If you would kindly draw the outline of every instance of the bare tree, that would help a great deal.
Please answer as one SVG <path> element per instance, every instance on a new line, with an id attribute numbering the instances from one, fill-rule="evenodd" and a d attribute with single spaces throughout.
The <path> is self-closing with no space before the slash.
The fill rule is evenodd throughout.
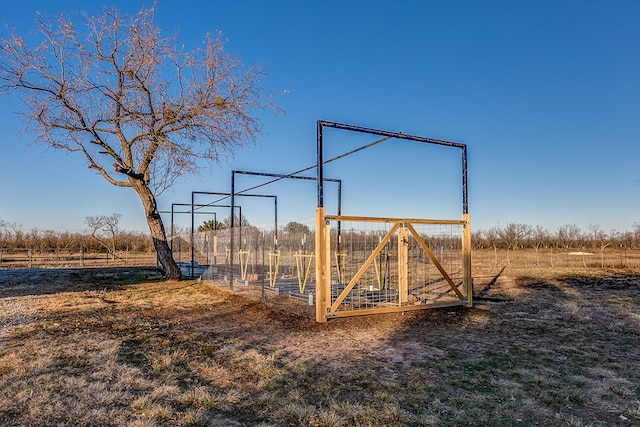
<path id="1" fill-rule="evenodd" d="M 640 222 L 635 222 L 631 225 L 633 225 L 633 232 L 632 230 L 633 236 L 633 241 L 631 245 L 636 248 L 640 246 Z"/>
<path id="2" fill-rule="evenodd" d="M 612 244 L 612 238 L 617 234 L 613 229 L 612 234 L 608 234 L 597 225 L 591 224 L 588 226 L 589 232 L 589 238 L 591 242 L 593 249 L 599 249 L 601 257 L 601 265 L 603 269 L 605 267 L 604 258 L 604 250 Z"/>
<path id="3" fill-rule="evenodd" d="M 107 243 L 102 240 L 99 232 L 103 230 L 105 223 L 104 221 L 105 217 L 101 215 L 96 216 L 86 216 L 84 222 L 88 226 L 91 237 L 96 241 L 108 251 L 109 251 L 109 247 Z"/>
<path id="4" fill-rule="evenodd" d="M 184 174 L 197 172 L 200 158 L 215 162 L 225 155 L 231 155 L 236 147 L 254 140 L 262 126 L 254 111 L 274 107 L 269 98 L 264 98 L 260 80 L 262 73 L 258 68 L 243 69 L 236 58 L 224 51 L 221 39 L 207 35 L 201 48 L 189 52 L 177 48 L 175 36 L 163 36 L 155 21 L 155 7 L 142 9 L 133 16 L 121 14 L 115 9 L 105 9 L 101 15 L 91 16 L 81 13 L 66 17 L 60 14 L 52 20 L 38 19 L 39 44 L 30 45 L 14 31 L 0 42 L 0 90 L 4 93 L 16 93 L 25 105 L 26 129 L 35 133 L 37 139 L 53 147 L 82 155 L 90 168 L 96 171 L 113 185 L 132 188 L 140 197 L 158 257 L 168 278 L 180 278 L 180 273 L 168 245 L 163 223 L 157 209 L 156 197 Z"/>
<path id="5" fill-rule="evenodd" d="M 539 267 L 540 262 L 539 257 L 539 251 L 540 247 L 544 245 L 545 243 L 549 243 L 550 237 L 549 233 L 547 229 L 539 225 L 532 229 L 531 235 L 532 245 L 534 247 L 536 254 L 536 262 Z"/>
<path id="6" fill-rule="evenodd" d="M 122 216 L 121 214 L 117 213 L 112 214 L 103 216 L 103 230 L 110 235 L 111 241 L 111 250 L 115 258 L 116 252 L 116 237 L 120 230 L 118 225 Z"/>
<path id="7" fill-rule="evenodd" d="M 247 218 L 243 215 L 234 215 L 234 224 L 236 227 L 239 226 L 249 226 L 250 224 Z M 231 216 L 227 216 L 222 222 L 222 225 L 226 228 L 230 228 L 231 220 Z"/>
<path id="8" fill-rule="evenodd" d="M 118 258 L 116 253 L 117 247 L 117 236 L 120 230 L 118 225 L 122 216 L 120 213 L 114 213 L 110 215 L 89 216 L 85 217 L 85 223 L 88 227 L 92 238 L 107 250 L 108 254 L 111 254 L 114 261 Z M 110 246 L 103 238 L 112 240 Z M 105 234 L 100 234 L 101 232 Z"/>
<path id="9" fill-rule="evenodd" d="M 506 254 L 507 258 L 507 264 L 510 265 L 509 251 L 517 249 L 523 245 L 525 239 L 528 238 L 531 233 L 531 226 L 524 224 L 512 223 L 508 223 L 505 228 L 497 230 L 498 236 L 504 243 L 507 250 Z"/>
<path id="10" fill-rule="evenodd" d="M 8 223 L 0 218 L 0 249 L 7 245 L 10 239 L 9 233 L 6 229 L 8 225 Z"/>
<path id="11" fill-rule="evenodd" d="M 498 257 L 497 250 L 500 237 L 501 230 L 499 226 L 495 226 L 491 228 L 486 232 L 486 238 L 488 243 L 494 250 L 494 257 L 495 265 L 498 265 Z"/>
<path id="12" fill-rule="evenodd" d="M 532 227 L 528 225 L 524 224 L 514 223 L 508 223 L 505 228 L 500 230 L 499 233 L 500 238 L 504 241 L 507 250 L 512 249 L 517 249 L 523 245 L 525 240 L 532 234 Z"/>
<path id="13" fill-rule="evenodd" d="M 582 232 L 576 225 L 572 224 L 568 224 L 559 226 L 554 237 L 556 241 L 558 248 L 566 249 L 573 245 L 578 246 L 582 239 Z"/>

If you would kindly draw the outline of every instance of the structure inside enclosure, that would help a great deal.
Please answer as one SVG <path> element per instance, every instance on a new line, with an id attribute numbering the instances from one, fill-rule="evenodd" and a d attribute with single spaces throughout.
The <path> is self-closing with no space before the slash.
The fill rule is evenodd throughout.
<path id="1" fill-rule="evenodd" d="M 172 234 L 174 253 L 178 241 L 184 274 L 199 277 L 221 287 L 292 307 L 302 307 L 320 323 L 336 317 L 459 305 L 471 306 L 472 302 L 471 266 L 471 234 L 467 198 L 466 145 L 457 143 L 329 122 L 317 123 L 316 164 L 290 173 L 272 173 L 252 171 L 232 171 L 230 192 L 192 192 L 191 205 L 186 208 L 192 222 L 179 233 Z M 439 187 L 444 175 L 418 156 L 412 146 L 395 147 L 398 141 L 441 147 L 458 155 L 457 186 L 461 187 L 462 205 L 454 217 L 431 219 L 428 211 L 438 212 L 438 201 L 420 193 L 430 186 Z M 340 147 L 333 156 L 327 148 L 326 129 L 362 135 L 369 139 L 355 145 Z M 401 173 L 383 177 L 380 185 L 374 185 L 375 179 L 389 169 L 390 153 L 405 152 L 399 159 Z M 361 183 L 363 177 L 366 182 L 345 198 L 350 215 L 343 214 L 343 181 L 346 189 Z M 384 141 L 390 151 L 368 158 L 361 155 Z M 351 203 L 354 196 L 375 201 L 383 193 L 387 194 L 381 203 Z M 333 166 L 358 155 L 361 159 L 344 170 Z M 365 179 L 366 171 L 354 173 L 355 165 L 365 163 L 374 175 Z M 215 218 L 200 225 L 201 212 Z M 398 182 L 388 188 L 385 180 Z M 189 255 L 185 261 L 185 246 Z"/>

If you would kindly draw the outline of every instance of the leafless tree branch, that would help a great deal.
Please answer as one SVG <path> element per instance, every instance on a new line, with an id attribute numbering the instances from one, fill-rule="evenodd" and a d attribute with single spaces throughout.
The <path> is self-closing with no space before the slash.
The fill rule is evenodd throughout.
<path id="1" fill-rule="evenodd" d="M 237 147 L 254 141 L 262 126 L 255 113 L 267 109 L 277 109 L 261 87 L 262 71 L 257 66 L 244 69 L 236 58 L 225 51 L 222 40 L 207 34 L 203 47 L 190 51 L 177 50 L 175 35 L 164 36 L 155 23 L 155 7 L 143 9 L 133 16 L 122 15 L 113 7 L 94 17 L 79 13 L 69 16 L 57 15 L 53 19 L 39 18 L 38 26 L 41 43 L 32 46 L 14 32 L 0 42 L 0 92 L 20 95 L 25 107 L 26 129 L 33 132 L 38 140 L 58 149 L 81 153 L 91 168 L 113 185 L 132 188 L 140 195 L 154 240 L 165 244 L 164 228 L 157 212 L 155 197 L 173 184 L 179 176 L 197 172 L 201 158 L 213 163 L 226 155 L 232 155 Z"/>

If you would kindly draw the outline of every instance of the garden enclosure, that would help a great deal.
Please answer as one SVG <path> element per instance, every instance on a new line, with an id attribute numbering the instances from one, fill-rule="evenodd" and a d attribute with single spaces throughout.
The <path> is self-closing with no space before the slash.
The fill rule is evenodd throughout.
<path id="1" fill-rule="evenodd" d="M 250 215 L 245 207 L 244 214 L 236 216 L 237 199 L 249 190 L 254 192 L 260 185 L 238 191 L 235 181 L 237 171 L 232 171 L 232 187 L 230 193 L 219 193 L 229 200 L 231 227 L 205 231 L 195 231 L 193 213 L 202 204 L 195 204 L 192 197 L 191 233 L 174 235 L 171 242 L 176 260 L 181 261 L 184 274 L 197 276 L 234 291 L 252 293 L 266 299 L 307 306 L 306 312 L 314 314 L 319 323 L 335 317 L 409 310 L 455 305 L 472 306 L 470 218 L 467 207 L 466 145 L 328 122 L 318 122 L 316 177 L 302 176 L 308 167 L 292 174 L 240 173 L 274 177 L 285 180 L 296 179 L 314 180 L 317 186 L 315 215 L 278 225 L 278 206 L 283 196 L 273 189 L 273 179 L 268 182 L 270 194 L 263 197 L 276 197 L 275 223 L 264 226 L 242 224 L 243 215 Z M 324 166 L 384 141 L 393 139 L 458 148 L 462 153 L 462 212 L 457 218 L 436 220 L 406 215 L 396 216 L 368 216 L 345 215 L 341 212 L 341 180 L 324 178 Z M 382 137 L 372 143 L 328 159 L 324 157 L 323 131 L 324 127 Z M 330 182 L 338 182 L 338 200 L 331 205 L 334 214 L 327 214 L 325 193 Z M 402 214 L 411 212 L 404 205 L 396 203 L 396 209 Z"/>
<path id="2" fill-rule="evenodd" d="M 324 247 L 320 256 L 327 264 L 329 291 L 323 309 L 327 318 L 358 314 L 365 314 L 471 303 L 469 294 L 464 287 L 464 243 L 468 222 L 463 220 L 436 220 L 344 217 L 326 216 L 329 225 L 320 228 L 322 235 L 317 235 L 311 219 L 300 223 L 300 231 L 279 232 L 277 240 L 273 229 L 262 229 L 252 226 L 241 226 L 228 229 L 197 232 L 194 236 L 194 275 L 228 289 L 253 294 L 269 300 L 285 299 L 293 303 L 317 306 L 317 240 L 328 239 L 328 247 Z M 174 251 L 186 276 L 191 274 L 189 235 L 183 234 L 174 238 Z M 230 245 L 233 236 L 233 241 L 239 242 L 231 261 Z"/>

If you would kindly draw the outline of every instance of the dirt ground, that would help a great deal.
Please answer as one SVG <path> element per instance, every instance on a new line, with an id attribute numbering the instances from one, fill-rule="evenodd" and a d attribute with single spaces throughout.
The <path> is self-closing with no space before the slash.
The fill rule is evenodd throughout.
<path id="1" fill-rule="evenodd" d="M 161 282 L 153 269 L 104 269 L 100 270 L 40 270 L 0 271 L 0 424 L 17 426 L 36 425 L 331 425 L 335 426 L 394 425 L 605 425 L 640 426 L 640 276 L 629 272 L 539 278 L 499 274 L 476 281 L 477 298 L 475 308 L 448 308 L 393 314 L 336 319 L 323 324 L 279 307 L 231 294 L 199 281 Z"/>

